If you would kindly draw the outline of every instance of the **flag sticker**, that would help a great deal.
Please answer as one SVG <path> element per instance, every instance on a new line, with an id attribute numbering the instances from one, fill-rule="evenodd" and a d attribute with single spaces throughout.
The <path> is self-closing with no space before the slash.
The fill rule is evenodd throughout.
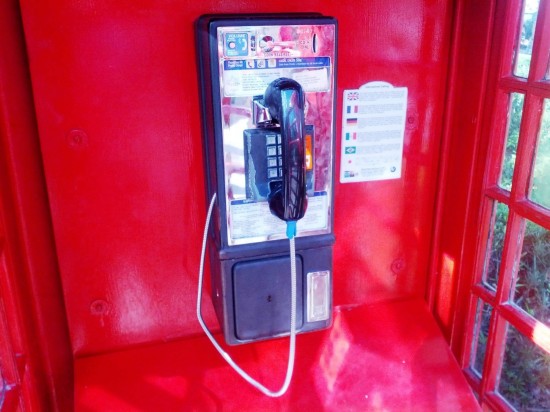
<path id="1" fill-rule="evenodd" d="M 356 125 L 358 123 L 358 119 L 356 118 L 349 118 L 346 120 L 346 124 L 349 125 Z"/>

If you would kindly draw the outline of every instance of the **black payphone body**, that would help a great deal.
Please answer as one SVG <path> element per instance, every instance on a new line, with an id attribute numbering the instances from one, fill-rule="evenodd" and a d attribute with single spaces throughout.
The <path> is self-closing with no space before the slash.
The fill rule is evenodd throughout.
<path id="1" fill-rule="evenodd" d="M 332 323 L 332 286 L 333 206 L 336 42 L 337 28 L 336 20 L 313 12 L 287 15 L 206 15 L 197 21 L 197 45 L 201 91 L 207 191 L 209 199 L 216 192 L 217 198 L 209 240 L 211 283 L 214 306 L 227 343 L 239 344 L 288 334 L 291 308 L 290 260 L 285 232 L 284 216 L 297 221 L 296 254 L 297 289 L 296 304 L 296 330 L 302 332 L 326 328 Z"/>

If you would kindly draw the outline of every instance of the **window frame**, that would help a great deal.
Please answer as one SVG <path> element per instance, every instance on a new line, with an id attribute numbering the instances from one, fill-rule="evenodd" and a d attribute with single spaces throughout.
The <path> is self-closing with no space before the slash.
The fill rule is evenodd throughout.
<path id="1" fill-rule="evenodd" d="M 481 404 L 497 410 L 513 410 L 512 406 L 497 393 L 506 343 L 507 323 L 515 327 L 519 332 L 550 354 L 550 328 L 530 316 L 514 304 L 512 294 L 523 241 L 523 235 L 526 219 L 550 230 L 550 210 L 530 201 L 528 196 L 544 99 L 550 99 L 550 81 L 544 77 L 548 77 L 550 39 L 550 0 L 540 0 L 537 22 L 533 42 L 531 66 L 528 78 L 524 79 L 513 75 L 514 65 L 513 58 L 522 25 L 523 1 L 509 1 L 495 2 L 492 48 L 488 72 L 489 79 L 486 93 L 495 98 L 486 100 L 484 106 L 484 119 L 488 119 L 482 128 L 489 138 L 487 151 L 481 153 L 476 163 L 485 169 L 476 221 L 480 229 L 476 242 L 471 280 L 466 298 L 468 303 L 460 362 L 468 381 L 476 392 Z M 482 282 L 495 201 L 508 205 L 509 214 L 496 292 Z M 499 183 L 506 139 L 511 93 L 523 93 L 524 101 L 511 191 L 500 188 Z M 483 302 L 492 306 L 482 377 L 474 370 L 475 352 L 481 327 L 476 323 L 478 304 L 481 308 Z M 536 340 L 534 336 L 542 331 L 543 339 Z"/>

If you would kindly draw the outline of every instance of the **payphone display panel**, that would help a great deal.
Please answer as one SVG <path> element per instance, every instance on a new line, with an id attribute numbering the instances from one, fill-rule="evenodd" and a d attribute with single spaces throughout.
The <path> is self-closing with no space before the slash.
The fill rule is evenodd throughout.
<path id="1" fill-rule="evenodd" d="M 211 49 L 211 64 L 213 76 L 212 92 L 220 98 L 214 100 L 214 117 L 223 120 L 215 126 L 219 131 L 223 148 L 223 201 L 226 233 L 222 242 L 230 246 L 285 238 L 285 224 L 270 214 L 266 198 L 268 182 L 281 177 L 281 150 L 276 131 L 257 127 L 262 120 L 255 101 L 256 97 L 263 94 L 270 83 L 277 78 L 291 78 L 301 85 L 305 94 L 306 160 L 308 191 L 308 209 L 303 219 L 298 222 L 298 237 L 331 233 L 333 164 L 334 94 L 336 25 L 333 19 L 320 17 L 292 19 L 286 25 L 277 20 L 254 21 L 250 20 L 229 24 L 223 20 L 213 22 L 210 26 L 210 36 L 216 38 L 216 48 Z M 266 145 L 262 154 L 258 149 L 260 144 Z M 258 140 L 251 137 L 263 134 Z"/>

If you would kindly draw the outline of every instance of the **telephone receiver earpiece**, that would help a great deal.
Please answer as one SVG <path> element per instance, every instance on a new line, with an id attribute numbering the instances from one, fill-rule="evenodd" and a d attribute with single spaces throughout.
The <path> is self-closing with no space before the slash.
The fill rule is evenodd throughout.
<path id="1" fill-rule="evenodd" d="M 268 202 L 272 214 L 285 221 L 296 221 L 303 217 L 307 208 L 306 185 L 306 175 L 304 149 L 304 138 L 305 122 L 304 118 L 305 98 L 303 90 L 300 84 L 294 80 L 287 78 L 279 78 L 269 84 L 264 95 L 264 105 L 268 109 L 272 119 L 280 124 L 282 147 L 282 181 L 270 181 L 270 192 L 268 196 Z"/>

